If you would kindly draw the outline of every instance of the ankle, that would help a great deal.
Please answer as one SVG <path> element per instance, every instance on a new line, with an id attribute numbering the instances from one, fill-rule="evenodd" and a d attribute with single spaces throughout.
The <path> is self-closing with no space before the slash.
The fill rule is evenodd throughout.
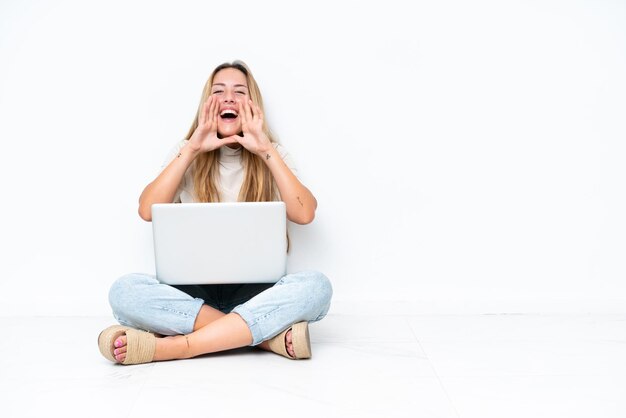
<path id="1" fill-rule="evenodd" d="M 188 335 L 183 335 L 184 339 L 182 358 L 189 358 L 193 357 L 192 353 L 191 352 L 191 347 Z"/>
<path id="2" fill-rule="evenodd" d="M 157 343 L 155 353 L 155 360 L 166 360 L 183 359 L 192 357 L 190 347 L 187 343 L 187 336 L 183 335 L 179 335 L 177 336 L 170 336 L 157 339 Z"/>

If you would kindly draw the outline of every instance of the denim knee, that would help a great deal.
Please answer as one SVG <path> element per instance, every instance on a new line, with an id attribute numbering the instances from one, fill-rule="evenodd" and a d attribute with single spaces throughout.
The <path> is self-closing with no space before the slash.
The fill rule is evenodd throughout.
<path id="1" fill-rule="evenodd" d="M 333 291 L 330 282 L 327 277 L 316 271 L 302 271 L 289 274 L 280 279 L 274 286 L 264 291 L 243 304 L 234 308 L 233 312 L 239 314 L 247 324 L 253 336 L 252 345 L 256 345 L 263 341 L 273 337 L 295 323 L 302 321 L 313 322 L 321 320 L 328 312 Z"/>
<path id="2" fill-rule="evenodd" d="M 152 275 L 134 273 L 123 276 L 113 283 L 109 293 L 109 300 L 114 316 L 121 324 L 158 333 L 164 335 L 186 334 L 192 332 L 195 321 L 204 301 L 199 298 L 195 298 L 173 287 L 161 283 Z"/>
<path id="3" fill-rule="evenodd" d="M 109 302 L 114 314 L 115 318 L 125 317 L 129 315 L 129 310 L 138 305 L 138 297 L 142 293 L 137 290 L 138 285 L 146 285 L 156 280 L 154 277 L 143 274 L 132 273 L 123 276 L 116 280 L 111 287 L 109 293 Z"/>
<path id="4" fill-rule="evenodd" d="M 303 287 L 303 291 L 306 295 L 307 307 L 312 310 L 311 315 L 314 318 L 313 321 L 319 321 L 326 315 L 330 307 L 333 291 L 330 280 L 323 274 L 317 271 L 310 270 L 298 273 L 302 280 L 301 284 Z"/>

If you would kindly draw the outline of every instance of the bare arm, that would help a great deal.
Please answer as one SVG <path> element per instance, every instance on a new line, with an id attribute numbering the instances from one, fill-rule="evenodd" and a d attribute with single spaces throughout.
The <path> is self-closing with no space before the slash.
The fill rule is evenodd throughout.
<path id="1" fill-rule="evenodd" d="M 285 203 L 287 212 L 288 219 L 299 224 L 307 224 L 313 221 L 317 205 L 317 201 L 311 192 L 302 184 L 285 163 L 276 149 L 272 145 L 263 158 L 271 172 L 276 182 L 282 199 Z"/>
<path id="2" fill-rule="evenodd" d="M 199 115 L 198 126 L 186 145 L 181 149 L 179 153 L 159 175 L 156 179 L 146 186 L 139 198 L 139 216 L 146 221 L 152 221 L 151 208 L 154 203 L 171 203 L 186 171 L 198 155 L 218 148 L 224 145 L 238 142 L 235 137 L 217 138 L 217 122 L 219 107 L 217 99 L 209 95 Z"/>
<path id="3" fill-rule="evenodd" d="M 139 216 L 146 221 L 151 221 L 152 218 L 151 211 L 152 204 L 159 203 L 170 203 L 172 202 L 177 189 L 181 182 L 186 171 L 199 153 L 199 151 L 194 150 L 187 144 L 181 149 L 179 153 L 157 177 L 157 178 L 146 186 L 140 196 L 139 201 Z"/>
<path id="4" fill-rule="evenodd" d="M 300 224 L 308 224 L 314 220 L 317 201 L 310 191 L 306 188 L 290 170 L 263 131 L 263 115 L 259 107 L 250 100 L 239 104 L 239 114 L 242 118 L 243 137 L 237 139 L 245 148 L 261 157 L 267 165 L 275 180 L 282 198 L 286 205 L 287 216 L 290 221 Z"/>

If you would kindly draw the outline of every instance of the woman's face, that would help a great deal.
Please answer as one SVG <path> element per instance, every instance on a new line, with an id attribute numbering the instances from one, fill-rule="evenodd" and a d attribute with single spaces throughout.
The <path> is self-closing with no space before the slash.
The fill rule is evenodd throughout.
<path id="1" fill-rule="evenodd" d="M 218 133 L 221 137 L 226 137 L 238 134 L 242 132 L 242 127 L 238 104 L 247 102 L 249 98 L 249 94 L 246 76 L 240 71 L 234 68 L 226 68 L 215 74 L 211 88 L 211 95 L 215 96 L 219 107 L 218 116 L 218 125 L 217 129 Z"/>

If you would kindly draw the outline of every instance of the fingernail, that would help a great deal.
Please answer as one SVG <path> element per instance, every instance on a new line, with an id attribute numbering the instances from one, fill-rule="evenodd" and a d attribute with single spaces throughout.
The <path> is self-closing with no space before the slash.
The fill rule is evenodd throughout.
<path id="1" fill-rule="evenodd" d="M 119 340 L 117 340 L 114 342 L 114 346 L 116 347 L 120 347 L 121 343 Z"/>
<path id="2" fill-rule="evenodd" d="M 114 351 L 114 356 L 117 356 L 118 352 L 118 351 L 116 348 Z"/>

